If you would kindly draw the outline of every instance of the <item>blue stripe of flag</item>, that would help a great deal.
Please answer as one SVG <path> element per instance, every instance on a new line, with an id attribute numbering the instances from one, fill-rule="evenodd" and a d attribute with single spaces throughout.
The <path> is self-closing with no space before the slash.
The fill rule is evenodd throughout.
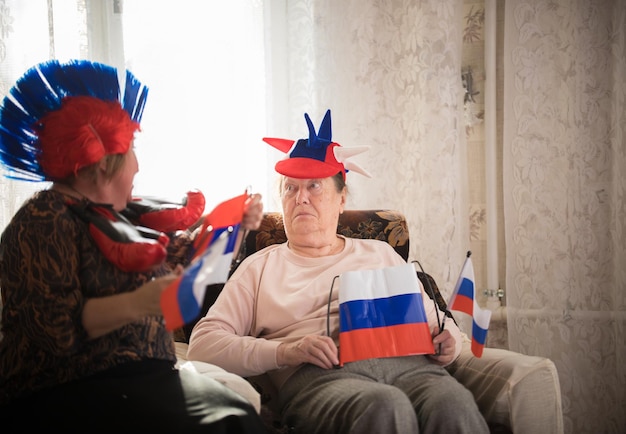
<path id="1" fill-rule="evenodd" d="M 474 298 L 474 282 L 470 279 L 464 276 L 461 283 L 457 294 L 462 295 L 464 295 L 473 300 Z"/>
<path id="2" fill-rule="evenodd" d="M 238 232 L 240 228 L 240 223 L 231 227 L 232 232 L 229 236 L 226 247 L 225 246 L 224 254 L 234 253 L 234 249 L 237 239 Z M 220 234 L 225 231 L 229 228 L 220 228 L 215 230 L 215 234 L 213 239 L 217 239 L 220 235 Z"/>
<path id="3" fill-rule="evenodd" d="M 353 300 L 345 302 L 340 305 L 340 332 L 346 332 L 359 329 L 390 326 L 413 323 L 427 322 L 422 303 L 422 298 L 421 294 L 413 293 L 408 294 L 403 294 L 385 298 L 362 300 Z"/>
<path id="4" fill-rule="evenodd" d="M 184 322 L 187 323 L 193 320 L 198 314 L 200 307 L 193 293 L 193 285 L 198 273 L 202 267 L 204 261 L 200 260 L 192 263 L 182 276 L 178 289 L 177 298 L 181 316 Z"/>
<path id="5" fill-rule="evenodd" d="M 480 344 L 483 345 L 487 344 L 486 343 L 486 339 L 488 330 L 482 328 L 474 321 L 473 320 L 472 331 L 472 340 L 474 340 Z"/>

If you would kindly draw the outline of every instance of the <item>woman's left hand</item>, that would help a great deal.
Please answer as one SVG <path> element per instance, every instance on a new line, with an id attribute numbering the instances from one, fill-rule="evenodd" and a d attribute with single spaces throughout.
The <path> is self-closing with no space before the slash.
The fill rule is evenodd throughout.
<path id="1" fill-rule="evenodd" d="M 255 230 L 259 228 L 263 215 L 263 209 L 262 196 L 259 194 L 251 194 L 247 200 L 244 207 L 244 214 L 242 222 L 242 227 L 249 230 Z"/>

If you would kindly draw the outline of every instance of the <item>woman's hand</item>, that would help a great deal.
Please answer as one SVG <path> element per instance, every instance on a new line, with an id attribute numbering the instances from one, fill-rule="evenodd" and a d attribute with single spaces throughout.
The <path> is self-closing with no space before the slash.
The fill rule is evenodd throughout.
<path id="1" fill-rule="evenodd" d="M 297 366 L 304 363 L 309 363 L 325 369 L 330 369 L 339 364 L 338 355 L 338 350 L 333 340 L 329 336 L 308 335 L 295 342 L 279 344 L 277 355 L 277 362 L 279 366 Z"/>
<path id="2" fill-rule="evenodd" d="M 456 340 L 448 330 L 445 330 L 439 334 L 439 329 L 437 326 L 434 331 L 433 345 L 434 345 L 436 353 L 429 356 L 434 362 L 440 365 L 445 366 L 449 364 L 454 360 L 455 356 Z"/>
<path id="3" fill-rule="evenodd" d="M 171 273 L 162 277 L 155 278 L 138 288 L 132 293 L 135 296 L 133 302 L 140 317 L 153 315 L 158 316 L 162 315 L 162 312 L 160 304 L 161 297 L 161 293 L 181 275 L 183 271 L 183 267 L 181 265 L 177 265 L 174 271 Z"/>
<path id="4" fill-rule="evenodd" d="M 246 201 L 244 208 L 244 214 L 242 222 L 242 227 L 249 230 L 255 230 L 259 228 L 261 221 L 263 217 L 263 209 L 262 196 L 259 194 L 252 194 Z"/>
<path id="5" fill-rule="evenodd" d="M 172 273 L 149 281 L 134 291 L 117 294 L 110 296 L 87 299 L 83 308 L 82 317 L 83 325 L 90 339 L 102 336 L 127 324 L 148 316 L 162 316 L 160 303 L 161 294 L 184 270 L 179 264 Z"/>

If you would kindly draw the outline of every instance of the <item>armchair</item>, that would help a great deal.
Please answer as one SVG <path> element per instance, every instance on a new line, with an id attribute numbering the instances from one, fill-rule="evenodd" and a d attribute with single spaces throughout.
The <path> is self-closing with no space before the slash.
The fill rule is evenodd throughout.
<path id="1" fill-rule="evenodd" d="M 563 433 L 560 387 L 555 366 L 549 359 L 529 356 L 501 349 L 485 348 L 481 359 L 472 356 L 468 338 L 458 359 L 448 367 L 449 372 L 460 382 L 472 392 L 493 433 L 534 433 L 538 432 Z M 409 235 L 406 221 L 402 213 L 392 210 L 347 210 L 340 217 L 337 232 L 347 237 L 377 239 L 388 242 L 405 260 L 409 259 Z M 233 264 L 233 270 L 248 256 L 272 244 L 285 242 L 286 238 L 281 214 L 276 212 L 266 212 L 259 230 L 248 233 L 243 243 L 241 252 Z M 261 414 L 270 432 L 279 433 L 288 432 L 288 427 L 282 426 L 276 408 L 276 391 L 265 375 L 247 378 L 261 396 Z M 446 303 L 431 275 L 417 271 L 418 277 L 427 289 L 429 283 L 433 290 L 435 299 L 441 309 L 445 311 Z M 204 314 L 216 299 L 223 285 L 211 285 L 207 289 L 203 310 Z M 183 341 L 188 341 L 194 322 L 185 326 Z"/>

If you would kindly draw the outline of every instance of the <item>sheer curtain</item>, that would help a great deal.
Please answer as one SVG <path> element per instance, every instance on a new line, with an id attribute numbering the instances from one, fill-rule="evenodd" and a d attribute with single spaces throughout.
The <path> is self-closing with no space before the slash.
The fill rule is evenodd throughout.
<path id="1" fill-rule="evenodd" d="M 53 13 L 46 0 L 35 0 L 26 2 L 17 0 L 1 0 L 0 5 L 0 96 L 3 98 L 10 88 L 26 69 L 43 60 L 52 58 L 87 57 L 86 37 L 87 33 L 87 21 L 84 12 L 84 2 L 57 2 Z M 46 187 L 45 183 L 14 182 L 0 175 L 0 232 L 5 227 L 24 200 L 37 190 Z"/>
<path id="2" fill-rule="evenodd" d="M 550 357 L 558 368 L 562 388 L 566 432 L 613 433 L 626 432 L 626 336 L 624 331 L 626 323 L 626 177 L 626 7 L 623 1 L 588 0 L 574 1 L 513 0 L 506 2 L 505 49 L 504 165 L 507 284 L 507 302 L 510 346 L 513 350 Z"/>

